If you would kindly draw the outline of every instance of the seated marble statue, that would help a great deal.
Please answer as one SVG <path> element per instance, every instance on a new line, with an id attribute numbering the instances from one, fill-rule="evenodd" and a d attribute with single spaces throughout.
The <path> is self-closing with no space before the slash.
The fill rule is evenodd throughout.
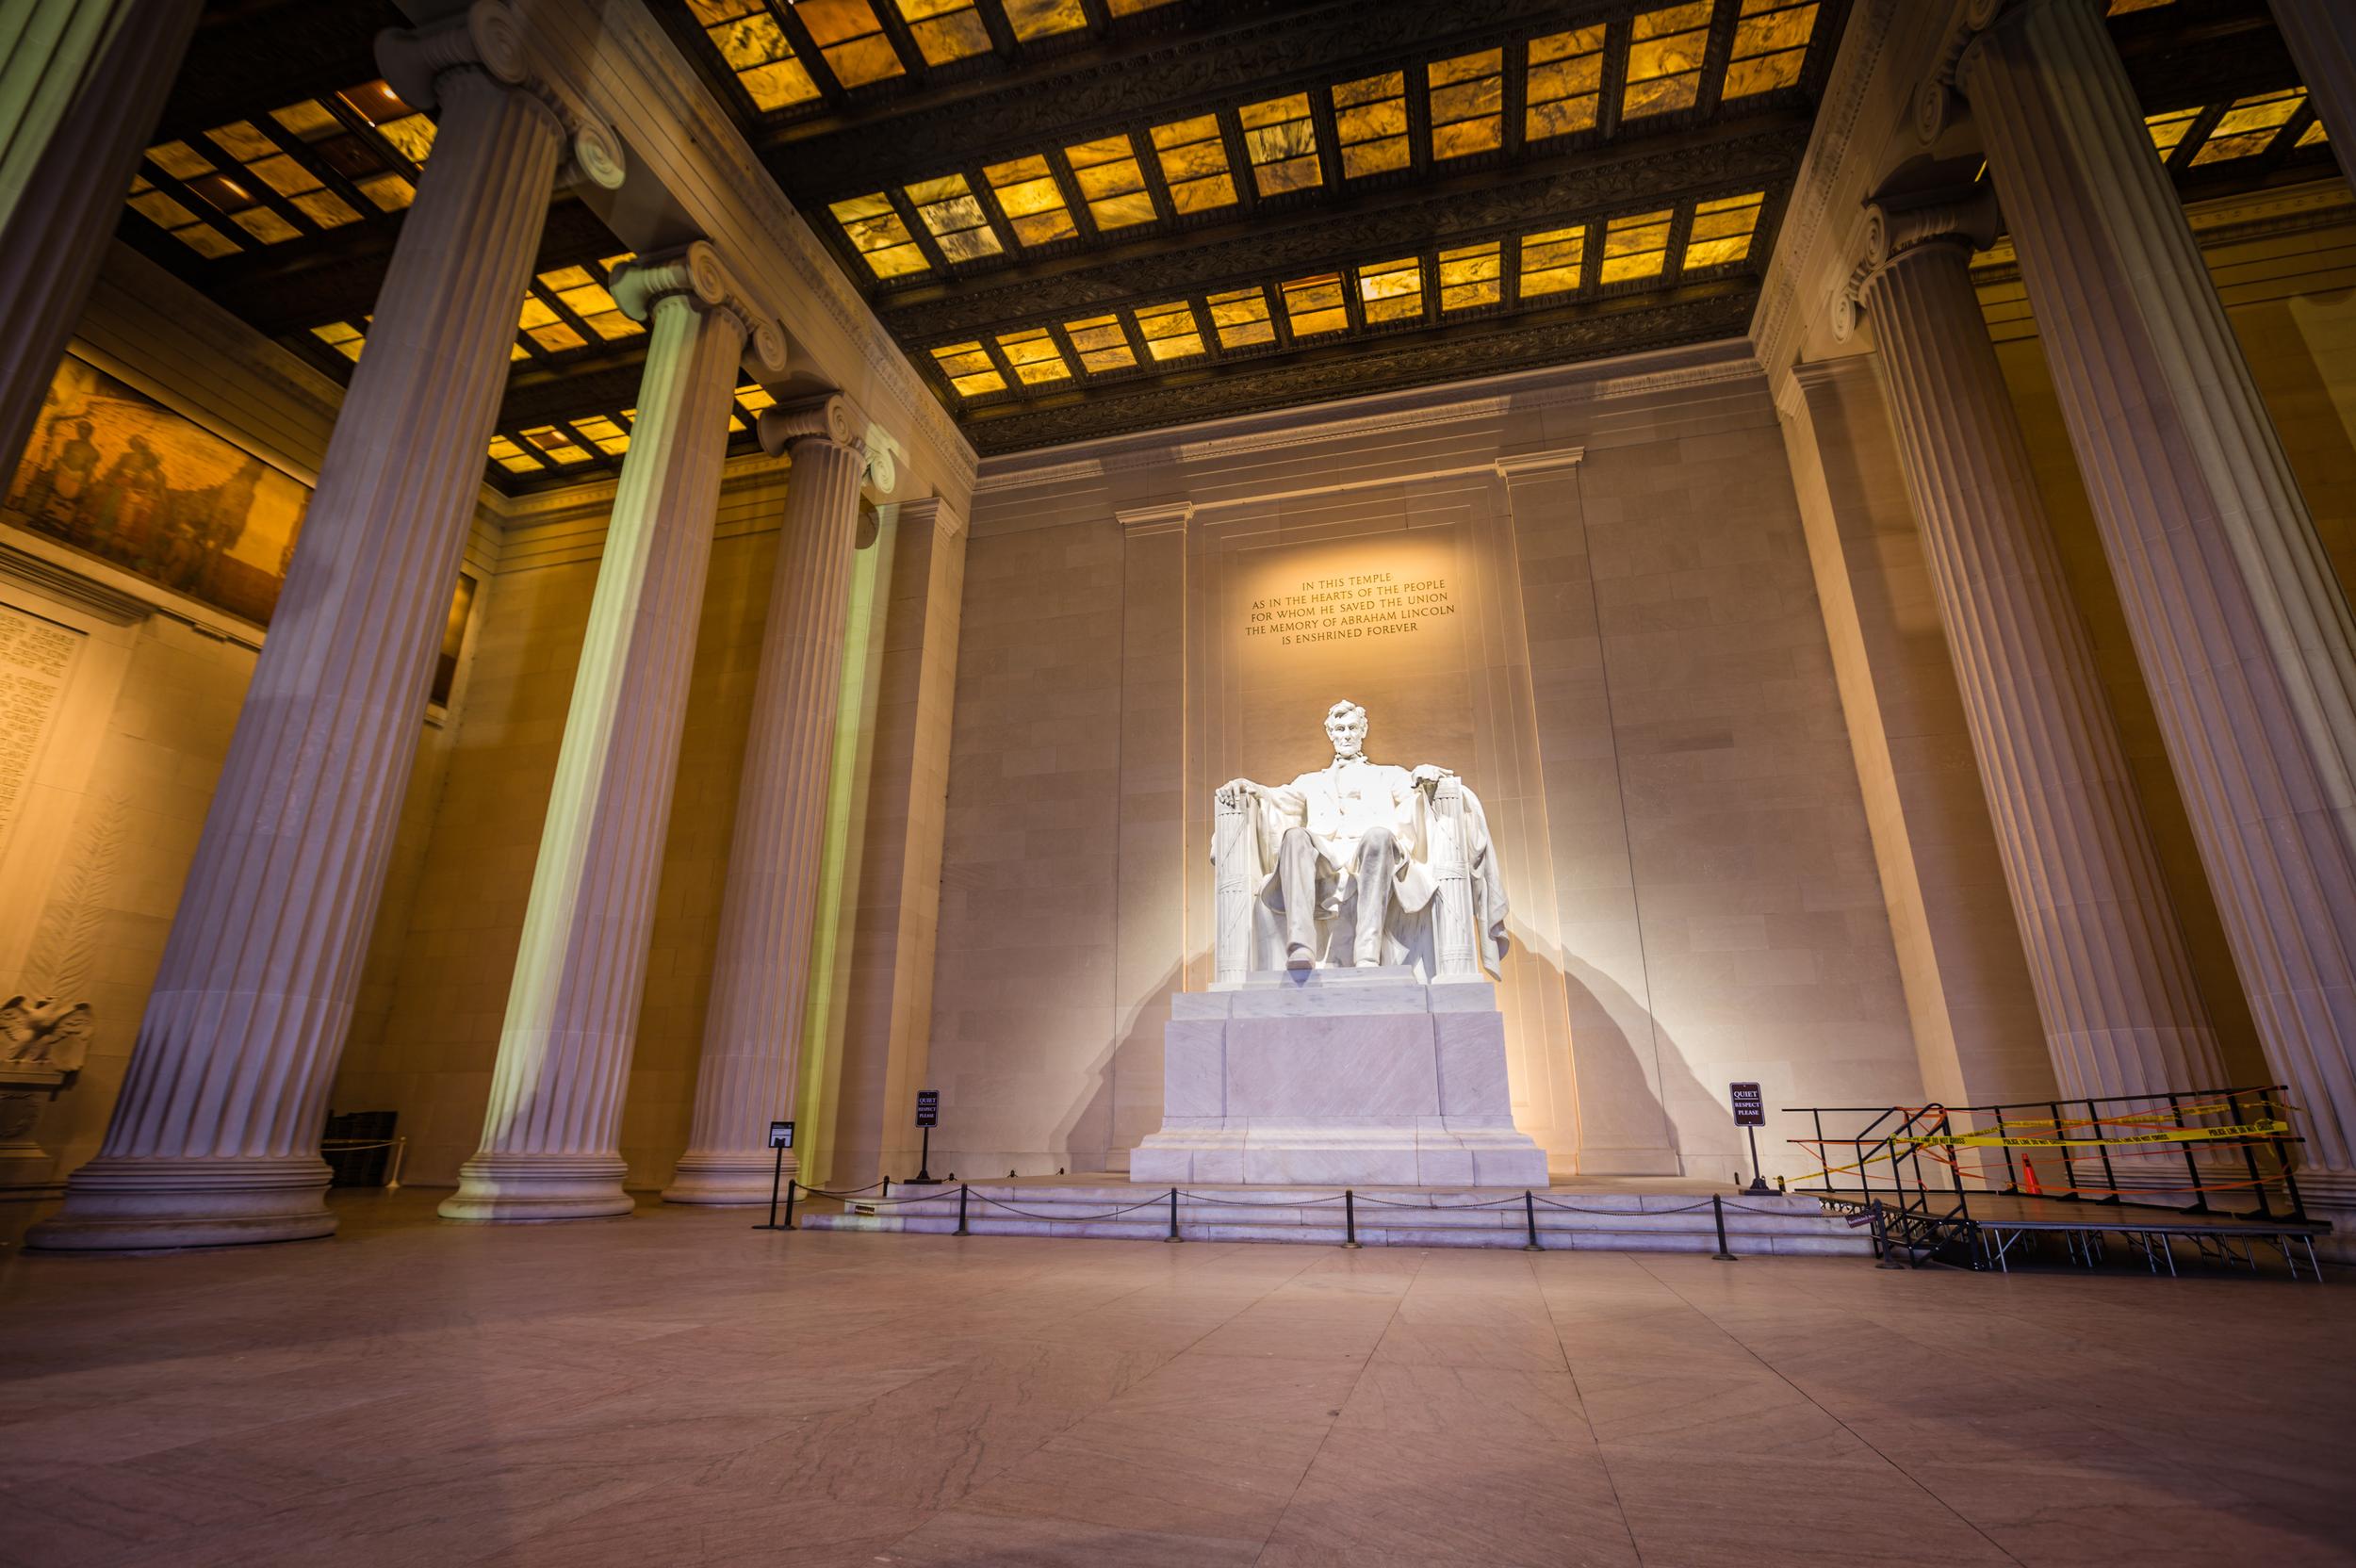
<path id="1" fill-rule="evenodd" d="M 1478 977 L 1474 965 L 1494 974 L 1507 949 L 1507 902 L 1480 801 L 1450 770 L 1427 763 L 1411 770 L 1373 762 L 1364 754 L 1369 721 L 1365 709 L 1347 700 L 1333 704 L 1324 722 L 1334 758 L 1330 765 L 1278 787 L 1235 778 L 1217 792 L 1221 830 L 1214 835 L 1219 898 L 1219 971 L 1229 978 L 1252 970 L 1409 965 L 1427 977 Z"/>

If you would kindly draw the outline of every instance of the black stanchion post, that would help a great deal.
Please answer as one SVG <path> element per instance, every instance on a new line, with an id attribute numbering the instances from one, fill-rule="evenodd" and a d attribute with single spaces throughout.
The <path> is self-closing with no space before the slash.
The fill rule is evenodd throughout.
<path id="1" fill-rule="evenodd" d="M 887 1173 L 882 1179 L 881 1184 L 880 1200 L 890 1200 L 891 1179 Z"/>
<path id="2" fill-rule="evenodd" d="M 1176 1243 L 1183 1240 L 1179 1232 L 1178 1210 L 1178 1189 L 1173 1185 L 1169 1194 L 1169 1230 L 1164 1241 L 1168 1243 Z"/>
<path id="3" fill-rule="evenodd" d="M 1347 1249 L 1359 1249 L 1361 1244 L 1356 1241 L 1354 1220 L 1354 1190 L 1345 1189 L 1346 1237 L 1343 1246 Z"/>
<path id="4" fill-rule="evenodd" d="M 797 1184 L 796 1179 L 789 1179 L 786 1187 L 783 1229 L 790 1230 L 794 1229 L 794 1206 Z"/>
<path id="5" fill-rule="evenodd" d="M 767 1224 L 761 1228 L 773 1230 L 777 1229 L 777 1217 L 780 1184 L 782 1180 L 782 1161 L 783 1150 L 780 1145 L 775 1150 L 776 1157 L 773 1171 L 773 1181 Z"/>
<path id="6" fill-rule="evenodd" d="M 2186 1141 L 2182 1148 L 2194 1196 L 2188 1212 L 2209 1212 L 2210 1206 L 2207 1201 L 2204 1184 L 2190 1142 Z M 2167 1097 L 2176 1128 L 2180 1131 L 2185 1130 L 2184 1114 L 2178 1095 L 2171 1091 Z"/>
<path id="7" fill-rule="evenodd" d="M 1740 1261 L 1729 1250 L 1726 1232 L 1722 1200 L 1719 1194 L 1712 1193 L 1711 1200 L 1717 1245 L 1717 1250 L 1713 1255 L 1715 1261 Z"/>
<path id="8" fill-rule="evenodd" d="M 2109 1190 L 2108 1197 L 2102 1200 L 2116 1204 L 2123 1202 L 2124 1196 L 2120 1189 L 2102 1130 L 2102 1121 L 2093 1099 L 2085 1102 L 2090 1119 L 2093 1135 L 2098 1143 L 2100 1161 L 2104 1176 L 2105 1185 Z"/>
<path id="9" fill-rule="evenodd" d="M 1534 1199 L 1531 1191 L 1525 1189 L 1525 1207 L 1527 1240 L 1523 1250 L 1538 1251 L 1543 1250 L 1539 1244 L 1534 1214 Z"/>
<path id="10" fill-rule="evenodd" d="M 2252 1191 L 2257 1202 L 2260 1217 L 2272 1217 L 2272 1201 L 2256 1157 L 2256 1141 L 2247 1139 L 2240 1141 Z M 2228 1095 L 2228 1102 L 2233 1125 L 2244 1125 L 2247 1120 L 2238 1094 Z M 2262 1109 L 2268 1108 L 2262 1102 Z"/>
<path id="11" fill-rule="evenodd" d="M 964 1236 L 969 1234 L 967 1215 L 970 1186 L 960 1184 L 958 1221 L 955 1235 Z"/>

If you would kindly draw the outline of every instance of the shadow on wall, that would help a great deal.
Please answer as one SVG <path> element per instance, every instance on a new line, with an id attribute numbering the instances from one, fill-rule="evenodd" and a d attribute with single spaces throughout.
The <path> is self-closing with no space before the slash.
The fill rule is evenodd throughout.
<path id="1" fill-rule="evenodd" d="M 1514 962 L 1535 967 L 1542 986 L 1560 987 L 1568 1004 L 1572 1040 L 1571 1078 L 1576 1101 L 1577 1156 L 1581 1168 L 1616 1171 L 1642 1161 L 1642 1173 L 1710 1176 L 1749 1168 L 1727 1103 L 1693 1074 L 1675 1042 L 1626 988 L 1593 967 L 1576 963 L 1568 972 L 1545 957 L 1516 930 Z M 1151 1074 L 1154 1126 L 1159 1120 L 1162 1031 L 1170 1015 L 1170 998 L 1181 989 L 1183 967 L 1172 965 L 1122 1031 L 1092 1062 L 1088 1081 L 1094 1086 L 1057 1119 L 1049 1141 L 1062 1167 L 1073 1171 L 1125 1168 L 1127 1152 L 1145 1133 L 1124 1130 L 1120 1123 L 1121 1073 Z M 1690 1140 L 1684 1127 L 1722 1128 L 1724 1136 Z M 1761 1152 L 1771 1173 L 1778 1167 L 1779 1135 Z M 1128 1102 L 1134 1106 L 1144 1097 L 1133 1085 Z M 1562 1151 L 1550 1151 L 1561 1174 Z"/>

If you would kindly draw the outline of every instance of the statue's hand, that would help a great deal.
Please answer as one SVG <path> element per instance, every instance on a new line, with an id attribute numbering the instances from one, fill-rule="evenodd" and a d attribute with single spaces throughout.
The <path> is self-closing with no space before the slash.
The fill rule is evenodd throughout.
<path id="1" fill-rule="evenodd" d="M 1247 779 L 1235 778 L 1220 786 L 1216 792 L 1219 805 L 1234 808 L 1239 808 L 1250 804 L 1259 792 L 1259 786 Z"/>
<path id="2" fill-rule="evenodd" d="M 1414 768 L 1412 776 L 1418 786 L 1431 788 L 1442 779 L 1455 776 L 1452 770 L 1427 763 Z"/>

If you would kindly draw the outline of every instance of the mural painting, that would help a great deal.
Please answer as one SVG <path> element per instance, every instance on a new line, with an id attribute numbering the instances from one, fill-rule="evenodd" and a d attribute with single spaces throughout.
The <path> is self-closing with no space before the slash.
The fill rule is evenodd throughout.
<path id="1" fill-rule="evenodd" d="M 309 493 L 305 485 L 75 357 L 68 356 L 59 368 L 5 501 L 7 519 L 58 539 L 180 594 L 255 623 L 267 624 L 280 591 Z"/>

